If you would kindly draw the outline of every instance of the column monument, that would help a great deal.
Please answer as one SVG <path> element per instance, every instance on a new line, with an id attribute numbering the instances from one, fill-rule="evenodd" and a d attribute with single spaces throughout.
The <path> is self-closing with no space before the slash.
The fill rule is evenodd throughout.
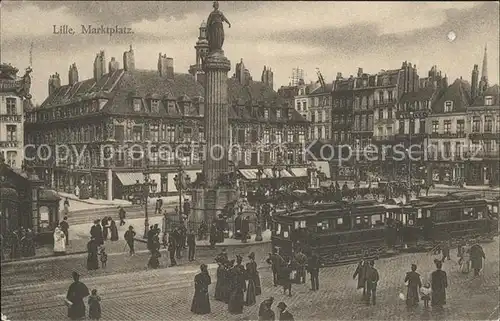
<path id="1" fill-rule="evenodd" d="M 227 74 L 231 67 L 230 61 L 225 57 L 222 48 L 224 41 L 224 21 L 230 27 L 231 25 L 219 8 L 219 4 L 216 0 L 213 4 L 214 9 L 210 14 L 207 20 L 207 38 L 209 46 L 209 53 L 203 59 L 203 68 L 205 75 L 205 155 L 203 166 L 203 186 L 192 190 L 193 200 L 193 214 L 195 220 L 212 221 L 225 206 L 229 202 L 235 197 L 235 189 L 228 180 L 228 150 L 230 145 L 229 138 L 228 110 L 229 106 L 228 95 Z"/>

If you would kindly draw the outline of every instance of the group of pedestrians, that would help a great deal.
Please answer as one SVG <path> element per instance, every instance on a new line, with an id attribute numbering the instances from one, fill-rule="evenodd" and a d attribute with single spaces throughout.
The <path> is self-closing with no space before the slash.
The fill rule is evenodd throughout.
<path id="1" fill-rule="evenodd" d="M 369 305 L 371 304 L 376 305 L 376 293 L 377 287 L 380 277 L 377 269 L 374 267 L 375 263 L 373 260 L 361 260 L 358 265 L 353 275 L 353 279 L 357 279 L 357 289 L 363 289 L 362 299 L 365 303 Z"/>
<path id="2" fill-rule="evenodd" d="M 89 319 L 94 320 L 99 320 L 101 317 L 101 297 L 97 294 L 97 289 L 93 289 L 90 293 L 88 287 L 84 283 L 80 281 L 80 275 L 76 272 L 72 272 L 73 282 L 69 288 L 65 299 L 65 303 L 68 308 L 68 317 L 72 320 L 78 320 L 86 318 L 86 308 L 84 300 L 88 296 L 88 303 L 89 307 L 88 314 Z"/>
<path id="3" fill-rule="evenodd" d="M 21 226 L 18 230 L 8 231 L 5 235 L 7 236 L 0 235 L 0 244 L 1 260 L 3 261 L 5 258 L 5 253 L 7 248 L 10 249 L 9 257 L 11 260 L 18 259 L 22 257 L 31 257 L 36 255 L 36 244 L 33 231 L 31 229 L 27 229 Z"/>
<path id="4" fill-rule="evenodd" d="M 106 268 L 108 256 L 104 246 L 104 241 L 108 240 L 108 236 L 111 236 L 110 240 L 114 242 L 119 240 L 116 224 L 113 219 L 109 217 L 106 217 L 101 220 L 95 220 L 93 225 L 90 230 L 90 239 L 87 245 L 87 270 L 95 270 L 99 269 L 99 260 L 101 263 L 101 268 Z"/>

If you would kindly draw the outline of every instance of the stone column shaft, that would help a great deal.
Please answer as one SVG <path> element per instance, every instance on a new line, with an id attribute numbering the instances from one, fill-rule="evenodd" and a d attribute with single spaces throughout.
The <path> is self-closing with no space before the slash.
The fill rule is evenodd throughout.
<path id="1" fill-rule="evenodd" d="M 204 170 L 206 182 L 206 187 L 213 188 L 216 184 L 218 177 L 222 174 L 228 171 L 228 155 L 229 139 L 228 132 L 229 128 L 228 119 L 228 101 L 227 74 L 230 69 L 230 62 L 224 55 L 223 51 L 218 51 L 210 53 L 206 58 L 204 66 L 205 74 L 205 127 L 206 155 L 204 165 Z"/>

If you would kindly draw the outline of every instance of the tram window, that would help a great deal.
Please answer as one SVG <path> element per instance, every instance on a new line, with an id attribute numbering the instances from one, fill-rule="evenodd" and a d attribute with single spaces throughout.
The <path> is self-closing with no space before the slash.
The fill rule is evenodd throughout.
<path id="1" fill-rule="evenodd" d="M 337 225 L 342 225 L 343 223 L 343 218 L 337 218 Z"/>
<path id="2" fill-rule="evenodd" d="M 300 221 L 300 228 L 306 228 L 306 221 L 304 220 L 302 221 Z"/>
<path id="3" fill-rule="evenodd" d="M 371 222 L 372 226 L 379 226 L 384 224 L 383 215 L 379 215 L 381 214 L 377 215 L 372 215 L 371 218 Z"/>
<path id="4" fill-rule="evenodd" d="M 277 224 L 277 233 L 278 235 L 281 234 L 281 229 L 282 231 L 281 224 Z"/>
<path id="5" fill-rule="evenodd" d="M 478 211 L 477 216 L 478 219 L 483 219 L 483 212 L 482 211 Z"/>
<path id="6" fill-rule="evenodd" d="M 417 218 L 422 218 L 423 217 L 422 213 L 422 209 L 418 209 L 417 216 Z"/>
<path id="7" fill-rule="evenodd" d="M 299 229 L 300 227 L 300 222 L 296 221 L 294 223 L 294 227 L 295 229 Z"/>

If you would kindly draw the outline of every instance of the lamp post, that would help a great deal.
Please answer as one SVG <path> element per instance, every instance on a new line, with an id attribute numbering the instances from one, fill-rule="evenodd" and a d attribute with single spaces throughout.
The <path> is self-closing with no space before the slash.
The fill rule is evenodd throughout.
<path id="1" fill-rule="evenodd" d="M 142 184 L 141 185 L 139 181 L 135 182 L 138 187 L 138 190 L 143 193 L 142 194 L 144 205 L 144 211 L 145 215 L 144 224 L 144 234 L 143 238 L 147 238 L 147 236 L 149 229 L 149 224 L 148 205 L 148 201 L 149 195 L 151 191 L 155 194 L 157 188 L 155 180 L 150 181 L 150 174 L 146 171 L 143 173 L 144 177 L 144 183 Z"/>
<path id="2" fill-rule="evenodd" d="M 184 171 L 181 160 L 178 160 L 178 164 L 177 173 L 174 178 L 174 183 L 179 193 L 179 217 L 182 218 L 182 212 L 183 214 L 182 205 L 182 193 L 184 186 Z"/>
<path id="3" fill-rule="evenodd" d="M 256 207 L 256 235 L 255 240 L 256 242 L 261 241 L 263 241 L 262 233 L 261 218 L 261 199 L 265 194 L 262 189 L 261 182 L 262 177 L 263 173 L 262 169 L 259 168 L 259 169 L 256 175 L 257 177 L 257 188 L 254 192 L 255 201 Z"/>

